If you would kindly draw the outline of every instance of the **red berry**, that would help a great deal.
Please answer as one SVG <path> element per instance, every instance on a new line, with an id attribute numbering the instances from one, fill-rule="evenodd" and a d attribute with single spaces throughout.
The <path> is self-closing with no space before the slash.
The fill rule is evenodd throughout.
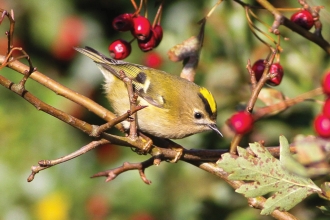
<path id="1" fill-rule="evenodd" d="M 280 84 L 283 77 L 284 73 L 283 67 L 278 63 L 274 63 L 270 66 L 269 73 L 270 73 L 272 78 L 267 81 L 268 84 L 274 86 L 276 86 Z M 254 71 L 256 80 L 259 81 L 261 78 L 265 69 L 265 63 L 266 61 L 262 59 L 260 59 L 253 64 L 252 69 Z"/>
<path id="2" fill-rule="evenodd" d="M 265 60 L 261 59 L 257 61 L 253 64 L 252 69 L 254 71 L 256 80 L 259 81 L 261 78 L 263 74 L 265 67 Z"/>
<path id="3" fill-rule="evenodd" d="M 124 13 L 126 14 L 122 14 L 114 18 L 112 24 L 113 28 L 118 31 L 127 31 L 131 29 L 133 25 L 132 22 L 132 15 L 134 14 Z"/>
<path id="4" fill-rule="evenodd" d="M 329 118 L 324 115 L 321 114 L 317 116 L 314 121 L 314 128 L 317 134 L 322 137 L 327 138 L 329 138 L 330 136 L 330 118 Z"/>
<path id="5" fill-rule="evenodd" d="M 327 98 L 323 106 L 323 113 L 326 117 L 330 118 L 330 98 Z"/>
<path id="6" fill-rule="evenodd" d="M 330 72 L 329 72 L 325 74 L 322 80 L 322 83 L 323 91 L 326 95 L 330 96 Z"/>
<path id="7" fill-rule="evenodd" d="M 156 46 L 154 47 L 157 47 L 160 43 L 162 39 L 163 35 L 163 30 L 161 26 L 162 25 L 157 24 L 153 29 L 154 30 L 153 35 L 154 33 L 156 41 Z"/>
<path id="8" fill-rule="evenodd" d="M 270 66 L 270 70 L 269 71 L 271 75 L 271 79 L 267 81 L 267 83 L 273 86 L 276 86 L 280 84 L 282 80 L 284 73 L 283 67 L 278 63 L 275 63 Z"/>
<path id="9" fill-rule="evenodd" d="M 231 116 L 231 117 L 229 120 L 229 126 L 238 134 L 244 134 L 248 132 L 252 129 L 253 125 L 253 118 L 251 114 L 247 112 L 243 111 L 240 111 Z"/>
<path id="10" fill-rule="evenodd" d="M 112 58 L 120 60 L 121 59 L 125 59 L 131 52 L 131 47 L 130 43 L 124 40 L 120 39 L 118 39 L 111 43 L 108 49 L 109 49 L 110 54 Z"/>
<path id="11" fill-rule="evenodd" d="M 302 10 L 297 12 L 292 15 L 290 20 L 303 28 L 307 30 L 309 30 L 313 27 L 314 23 L 314 20 L 312 15 L 309 11 L 305 10 Z"/>
<path id="12" fill-rule="evenodd" d="M 150 36 L 147 40 L 141 41 L 143 40 L 138 40 L 138 45 L 140 49 L 144 52 L 150 51 L 151 50 L 156 47 L 157 40 L 156 39 L 154 32 L 154 30 L 152 30 L 150 31 L 152 32 Z"/>
<path id="13" fill-rule="evenodd" d="M 133 28 L 131 30 L 132 34 L 139 40 L 143 41 L 149 38 L 150 34 L 151 34 L 151 30 L 152 28 L 149 20 L 146 18 L 142 16 L 137 16 L 139 17 L 134 17 L 132 20 L 133 24 Z"/>

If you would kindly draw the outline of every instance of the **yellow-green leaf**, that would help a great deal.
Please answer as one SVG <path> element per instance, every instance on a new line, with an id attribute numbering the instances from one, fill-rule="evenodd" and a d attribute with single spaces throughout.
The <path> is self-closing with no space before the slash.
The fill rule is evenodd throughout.
<path id="1" fill-rule="evenodd" d="M 290 160 L 291 156 L 289 149 L 289 145 L 286 139 L 282 135 L 280 138 L 280 160 L 274 158 L 266 148 L 259 143 L 250 144 L 250 148 L 254 154 L 251 154 L 245 149 L 238 147 L 238 157 L 229 153 L 223 154 L 221 159 L 216 164 L 230 174 L 228 179 L 235 180 L 247 181 L 236 190 L 236 192 L 243 194 L 247 197 L 256 197 L 265 195 L 269 193 L 274 193 L 266 201 L 260 214 L 268 215 L 276 209 L 286 211 L 290 209 L 309 195 L 316 192 L 318 193 L 322 191 L 311 179 L 292 173 L 282 167 Z"/>

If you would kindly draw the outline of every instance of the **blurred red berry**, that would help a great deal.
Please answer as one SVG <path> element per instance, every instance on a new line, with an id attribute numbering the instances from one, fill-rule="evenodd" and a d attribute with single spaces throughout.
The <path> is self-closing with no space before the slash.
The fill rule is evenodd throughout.
<path id="1" fill-rule="evenodd" d="M 89 217 L 88 219 L 106 219 L 106 218 L 109 214 L 111 212 L 111 208 L 105 196 L 103 195 L 97 195 L 95 194 L 88 198 L 86 202 L 86 211 Z"/>
<path id="2" fill-rule="evenodd" d="M 267 83 L 273 86 L 276 86 L 280 84 L 282 80 L 284 73 L 283 67 L 278 63 L 274 63 L 270 66 L 270 70 L 269 71 L 271 75 L 272 76 L 270 80 L 267 81 Z"/>
<path id="3" fill-rule="evenodd" d="M 148 39 L 151 33 L 152 28 L 150 22 L 147 18 L 144 17 L 139 15 L 139 16 L 133 18 L 132 20 L 133 24 L 133 28 L 131 30 L 132 34 L 139 40 L 144 41 Z"/>
<path id="4" fill-rule="evenodd" d="M 113 28 L 118 31 L 126 31 L 131 30 L 131 29 L 133 25 L 132 18 L 133 14 L 125 13 L 126 14 L 122 14 L 114 18 L 112 24 Z"/>
<path id="5" fill-rule="evenodd" d="M 4 36 L 5 37 L 0 37 L 0 54 L 5 55 L 7 52 L 8 42 L 8 38 Z M 16 47 L 20 47 L 24 49 L 24 46 L 22 41 L 18 38 L 14 37 L 13 40 L 13 46 Z M 18 50 L 14 50 L 12 54 L 12 56 L 17 56 L 24 55 Z"/>
<path id="6" fill-rule="evenodd" d="M 317 116 L 314 121 L 314 128 L 317 134 L 322 137 L 327 138 L 329 138 L 330 136 L 330 118 L 329 118 L 322 114 L 321 114 Z"/>
<path id="7" fill-rule="evenodd" d="M 97 148 L 96 149 L 96 155 L 99 162 L 104 164 L 111 163 L 112 163 L 120 157 L 120 154 L 119 147 L 115 145 L 109 144 L 106 144 L 102 145 Z"/>
<path id="8" fill-rule="evenodd" d="M 309 30 L 313 27 L 314 23 L 314 20 L 312 15 L 309 11 L 305 10 L 302 10 L 297 12 L 292 15 L 290 20 L 303 28 L 307 30 Z"/>
<path id="9" fill-rule="evenodd" d="M 253 64 L 252 69 L 254 71 L 256 80 L 259 81 L 261 78 L 263 74 L 265 67 L 265 62 L 264 64 L 265 60 L 263 59 L 261 59 L 257 61 Z"/>
<path id="10" fill-rule="evenodd" d="M 326 95 L 330 96 L 330 72 L 327 72 L 324 76 L 322 80 L 322 85 L 323 91 Z"/>
<path id="11" fill-rule="evenodd" d="M 162 58 L 158 53 L 154 52 L 149 52 L 151 53 L 147 53 L 145 57 L 145 66 L 152 67 L 150 68 L 158 69 L 162 64 L 163 60 Z"/>
<path id="12" fill-rule="evenodd" d="M 109 48 L 110 55 L 112 58 L 117 59 L 119 60 L 124 59 L 130 55 L 131 51 L 131 47 L 130 43 L 124 40 L 120 39 L 116 40 L 110 44 L 108 50 Z"/>
<path id="13" fill-rule="evenodd" d="M 79 45 L 83 39 L 85 35 L 86 28 L 84 23 L 83 20 L 79 17 L 75 16 L 71 16 L 66 18 L 61 22 L 61 23 L 60 27 L 58 31 L 58 35 L 52 45 L 51 50 L 52 54 L 57 58 L 61 60 L 69 60 L 73 58 L 76 52 L 73 48 Z"/>
<path id="14" fill-rule="evenodd" d="M 252 115 L 249 113 L 244 111 L 240 111 L 231 116 L 231 117 L 228 122 L 230 127 L 238 134 L 244 134 L 248 132 L 252 129 L 253 125 L 253 120 L 254 122 Z"/>
<path id="15" fill-rule="evenodd" d="M 162 39 L 163 35 L 163 30 L 161 26 L 162 25 L 156 24 L 154 28 L 153 29 L 154 32 L 153 33 L 155 37 L 156 41 L 156 43 L 155 47 L 157 47 L 160 43 Z"/>
<path id="16" fill-rule="evenodd" d="M 323 111 L 322 111 L 325 116 L 329 118 L 330 118 L 330 98 L 327 98 L 323 106 Z"/>

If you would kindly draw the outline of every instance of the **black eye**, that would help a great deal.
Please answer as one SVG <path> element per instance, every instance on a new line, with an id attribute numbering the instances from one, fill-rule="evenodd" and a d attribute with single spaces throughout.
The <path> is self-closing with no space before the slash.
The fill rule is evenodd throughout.
<path id="1" fill-rule="evenodd" d="M 202 113 L 198 112 L 197 111 L 194 115 L 195 119 L 201 119 L 203 117 Z"/>

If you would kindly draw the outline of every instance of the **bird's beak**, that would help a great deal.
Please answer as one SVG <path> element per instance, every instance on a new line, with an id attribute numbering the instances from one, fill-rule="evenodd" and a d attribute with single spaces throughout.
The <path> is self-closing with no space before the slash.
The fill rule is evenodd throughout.
<path id="1" fill-rule="evenodd" d="M 220 132 L 216 125 L 217 124 L 209 124 L 208 126 L 214 131 L 222 137 L 223 137 L 222 133 Z"/>

